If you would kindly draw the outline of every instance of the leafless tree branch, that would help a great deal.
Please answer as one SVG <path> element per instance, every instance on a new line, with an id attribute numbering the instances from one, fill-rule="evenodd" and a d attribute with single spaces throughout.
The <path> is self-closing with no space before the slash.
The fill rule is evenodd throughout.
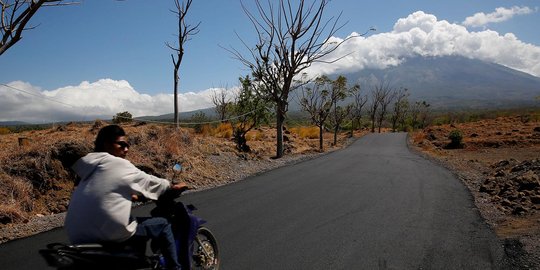
<path id="1" fill-rule="evenodd" d="M 77 4 L 77 2 L 58 0 L 22 0 L 6 1 L 2 0 L 0 3 L 1 14 L 0 25 L 0 33 L 2 37 L 0 41 L 0 56 L 15 44 L 22 39 L 22 35 L 24 31 L 36 28 L 38 26 L 26 26 L 30 20 L 42 7 L 53 6 L 63 6 Z"/>
<path id="2" fill-rule="evenodd" d="M 333 62 L 339 60 L 324 59 L 352 36 L 336 43 L 328 43 L 329 39 L 346 24 L 340 24 L 341 15 L 327 19 L 323 16 L 329 0 L 321 0 L 310 2 L 303 0 L 296 1 L 288 0 L 282 0 L 278 2 L 267 0 L 265 5 L 259 0 L 255 0 L 255 7 L 252 12 L 242 2 L 242 7 L 252 24 L 258 37 L 257 42 L 254 47 L 250 47 L 240 38 L 243 45 L 248 49 L 249 53 L 242 54 L 238 49 L 227 49 L 231 54 L 243 64 L 251 70 L 255 79 L 264 85 L 276 106 L 277 128 L 277 157 L 281 157 L 283 153 L 282 129 L 286 113 L 288 109 L 288 100 L 290 92 L 301 86 L 294 79 L 315 62 Z"/>
<path id="3" fill-rule="evenodd" d="M 200 22 L 193 26 L 186 23 L 186 17 L 191 6 L 193 0 L 188 0 L 180 2 L 180 0 L 174 0 L 175 4 L 176 10 L 170 10 L 177 16 L 178 20 L 178 31 L 177 40 L 178 44 L 177 47 L 173 46 L 166 42 L 166 46 L 175 52 L 171 56 L 174 68 L 174 120 L 178 128 L 179 127 L 178 108 L 178 95 L 179 77 L 178 73 L 183 58 L 184 52 L 184 47 L 185 43 L 191 39 L 191 36 L 198 34 L 199 30 Z"/>

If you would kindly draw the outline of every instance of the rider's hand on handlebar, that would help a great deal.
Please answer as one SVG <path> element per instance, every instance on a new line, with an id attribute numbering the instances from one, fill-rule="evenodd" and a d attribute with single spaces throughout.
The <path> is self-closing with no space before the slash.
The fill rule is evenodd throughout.
<path id="1" fill-rule="evenodd" d="M 185 182 L 182 182 L 178 183 L 174 183 L 171 185 L 171 189 L 180 191 L 184 192 L 183 191 L 190 189 L 190 188 Z"/>
<path id="2" fill-rule="evenodd" d="M 132 194 L 131 197 L 131 201 L 134 202 L 138 202 L 143 203 L 147 201 L 147 198 L 145 197 L 141 194 Z"/>

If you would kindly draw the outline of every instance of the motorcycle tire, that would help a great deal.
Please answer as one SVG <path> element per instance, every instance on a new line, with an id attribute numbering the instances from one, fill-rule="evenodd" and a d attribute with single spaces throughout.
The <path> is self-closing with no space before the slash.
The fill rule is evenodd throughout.
<path id="1" fill-rule="evenodd" d="M 218 248 L 217 241 L 212 232 L 208 228 L 204 227 L 200 227 L 197 232 L 197 234 L 192 247 L 193 255 L 192 265 L 191 269 L 212 270 L 219 270 L 219 252 Z"/>

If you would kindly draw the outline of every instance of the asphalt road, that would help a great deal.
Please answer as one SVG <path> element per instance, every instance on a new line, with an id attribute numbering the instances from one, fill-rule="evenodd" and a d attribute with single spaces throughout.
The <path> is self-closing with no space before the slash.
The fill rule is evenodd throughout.
<path id="1" fill-rule="evenodd" d="M 441 167 L 409 151 L 406 145 L 406 133 L 392 134 L 372 134 L 362 138 L 346 149 L 328 154 L 319 158 L 278 169 L 224 187 L 185 195 L 182 201 L 195 204 L 199 209 L 197 214 L 209 221 L 208 227 L 216 234 L 220 245 L 222 270 L 259 269 L 503 269 L 504 253 L 500 242 L 480 217 L 467 190 L 453 174 Z M 61 228 L 50 232 L 0 245 L 0 269 L 42 269 L 46 266 L 36 252 L 49 242 L 67 241 Z M 142 216 L 151 207 L 141 207 L 135 211 Z"/>

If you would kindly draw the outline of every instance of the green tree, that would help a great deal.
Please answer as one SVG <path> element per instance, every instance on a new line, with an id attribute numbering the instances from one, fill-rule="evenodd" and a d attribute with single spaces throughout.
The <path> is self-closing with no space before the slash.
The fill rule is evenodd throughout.
<path id="1" fill-rule="evenodd" d="M 454 149 L 463 147 L 462 138 L 463 140 L 463 135 L 461 131 L 456 129 L 450 132 L 448 137 L 451 141 L 447 146 L 447 148 Z"/>
<path id="2" fill-rule="evenodd" d="M 302 87 L 300 102 L 302 109 L 310 114 L 311 122 L 313 124 L 319 128 L 319 149 L 323 151 L 323 137 L 324 125 L 329 115 L 333 103 L 332 98 L 333 98 L 332 91 L 332 82 L 327 76 L 322 76 L 315 79 L 314 83 L 310 86 Z"/>
<path id="3" fill-rule="evenodd" d="M 329 120 L 331 128 L 332 126 L 333 134 L 333 145 L 337 145 L 337 135 L 341 129 L 342 126 L 345 120 L 350 117 L 350 115 L 352 108 L 352 104 L 350 104 L 343 106 L 337 105 L 333 107 L 332 112 L 330 115 Z"/>
<path id="4" fill-rule="evenodd" d="M 191 122 L 193 123 L 193 127 L 196 133 L 202 133 L 203 129 L 204 126 L 207 125 L 210 120 L 203 111 L 198 111 L 191 116 Z"/>
<path id="5" fill-rule="evenodd" d="M 237 149 L 242 152 L 250 152 L 251 150 L 247 143 L 246 135 L 249 131 L 263 123 L 268 123 L 271 115 L 270 110 L 270 102 L 264 99 L 263 91 L 261 88 L 265 86 L 253 80 L 248 76 L 239 78 L 241 85 L 240 91 L 235 98 L 235 101 L 229 106 L 231 113 L 231 119 L 230 119 L 233 129 L 233 137 L 237 145 Z"/>
<path id="6" fill-rule="evenodd" d="M 133 119 L 132 118 L 132 114 L 127 111 L 123 112 L 121 112 L 116 114 L 116 116 L 114 116 L 112 120 L 114 124 L 127 123 L 131 123 Z"/>
<path id="7" fill-rule="evenodd" d="M 337 145 L 337 135 L 340 130 L 343 123 L 350 115 L 353 105 L 341 106 L 338 104 L 348 97 L 355 89 L 360 87 L 358 85 L 348 88 L 347 80 L 344 76 L 340 76 L 332 82 L 331 95 L 331 104 L 332 108 L 330 112 L 329 119 L 330 125 L 332 128 L 334 134 L 333 145 Z"/>

